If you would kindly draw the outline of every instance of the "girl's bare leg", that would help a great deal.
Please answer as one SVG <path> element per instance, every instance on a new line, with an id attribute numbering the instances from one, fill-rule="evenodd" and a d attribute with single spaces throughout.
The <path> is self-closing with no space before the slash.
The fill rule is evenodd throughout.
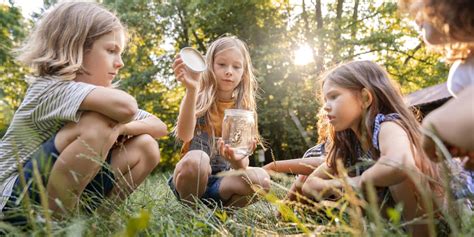
<path id="1" fill-rule="evenodd" d="M 201 197 L 207 189 L 208 178 L 211 173 L 210 159 L 208 155 L 203 151 L 199 150 L 190 151 L 178 162 L 174 171 L 173 178 L 174 185 L 182 201 L 186 201 L 189 203 L 194 203 L 195 199 Z"/>
<path id="2" fill-rule="evenodd" d="M 403 217 L 405 221 L 410 221 L 421 216 L 426 213 L 422 209 L 422 204 L 420 198 L 415 197 L 416 190 L 410 184 L 408 180 L 407 180 L 397 185 L 391 186 L 390 189 L 393 198 L 396 203 L 403 203 Z M 409 231 L 412 236 L 428 236 L 429 234 L 428 228 L 427 224 L 418 223 L 416 224 L 412 224 L 408 226 Z"/>
<path id="3" fill-rule="evenodd" d="M 255 201 L 254 196 L 257 191 L 268 192 L 270 188 L 270 177 L 264 169 L 255 167 L 250 167 L 245 170 L 245 174 L 240 175 L 236 176 L 226 176 L 222 179 L 219 190 L 220 195 L 223 200 L 227 200 L 225 206 L 239 207 L 243 207 L 248 205 Z M 256 188 L 257 190 L 252 189 Z"/>

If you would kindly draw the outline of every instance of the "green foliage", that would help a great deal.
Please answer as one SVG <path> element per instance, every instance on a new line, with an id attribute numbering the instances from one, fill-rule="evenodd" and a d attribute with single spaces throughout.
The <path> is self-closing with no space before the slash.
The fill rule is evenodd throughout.
<path id="1" fill-rule="evenodd" d="M 174 87 L 170 84 L 170 80 L 165 78 L 171 74 L 171 67 L 172 59 L 161 46 L 164 42 L 164 26 L 158 13 L 162 6 L 160 1 L 147 1 L 143 0 L 125 1 L 114 0 L 112 1 L 103 1 L 107 6 L 115 10 L 122 21 L 127 26 L 129 41 L 125 53 L 123 57 L 125 66 L 120 72 L 121 88 L 128 92 L 136 98 L 140 108 L 152 113 L 158 117 L 168 125 L 168 129 L 171 130 L 175 123 L 179 109 L 180 98 L 184 95 L 182 89 Z M 177 150 L 178 146 L 172 136 L 166 136 L 160 140 L 161 152 L 161 158 L 160 166 L 168 169 L 172 167 L 178 158 Z"/>
<path id="2" fill-rule="evenodd" d="M 19 106 L 24 95 L 26 87 L 26 82 L 22 80 L 24 76 L 28 71 L 16 62 L 12 53 L 12 49 L 18 46 L 20 42 L 25 36 L 25 29 L 28 24 L 23 18 L 19 9 L 15 7 L 0 3 L 0 87 L 0 136 L 3 136 L 13 115 L 13 113 Z"/>
<path id="3" fill-rule="evenodd" d="M 128 221 L 125 232 L 119 235 L 117 235 L 117 237 L 122 236 L 126 236 L 131 237 L 135 236 L 144 230 L 149 226 L 150 218 L 150 212 L 147 210 L 141 210 L 139 214 L 135 217 L 131 217 Z"/>

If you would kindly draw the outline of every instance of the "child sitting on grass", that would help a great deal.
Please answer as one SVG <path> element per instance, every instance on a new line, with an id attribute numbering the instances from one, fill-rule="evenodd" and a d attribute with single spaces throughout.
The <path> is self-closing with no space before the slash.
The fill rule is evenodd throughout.
<path id="1" fill-rule="evenodd" d="M 450 188 L 455 199 L 460 201 L 472 209 L 474 194 L 474 75 L 474 2 L 462 0 L 401 0 L 400 4 L 402 9 L 411 13 L 416 18 L 416 23 L 420 26 L 425 43 L 434 49 L 440 51 L 448 62 L 453 62 L 447 79 L 447 90 L 455 97 L 439 108 L 429 113 L 424 119 L 422 123 L 425 133 L 422 139 L 423 147 L 429 158 L 437 162 L 441 161 L 440 157 L 451 156 L 455 158 L 446 162 L 450 168 Z M 449 154 L 438 153 L 438 146 L 443 145 L 434 143 L 436 138 L 448 148 Z"/>
<path id="2" fill-rule="evenodd" d="M 228 207 L 241 207 L 251 204 L 255 199 L 255 195 L 258 190 L 265 192 L 270 188 L 269 176 L 262 168 L 254 167 L 249 167 L 249 156 L 242 157 L 237 155 L 232 148 L 223 144 L 222 139 L 216 142 L 216 138 L 221 137 L 222 131 L 222 123 L 225 110 L 233 108 L 250 110 L 257 119 L 255 98 L 257 89 L 257 82 L 254 75 L 249 52 L 244 42 L 237 38 L 226 36 L 218 39 L 211 43 L 206 55 L 207 70 L 202 74 L 194 72 L 185 66 L 181 57 L 177 57 L 173 65 L 174 72 L 177 78 L 186 88 L 186 93 L 181 103 L 176 129 L 176 136 L 184 143 L 182 149 L 182 158 L 177 164 L 173 174 L 168 183 L 178 200 L 191 204 L 195 203 L 196 199 L 200 199 L 206 204 L 216 204 Z M 238 171 L 236 175 L 217 175 L 232 169 Z M 258 131 L 256 121 L 254 131 Z"/>
<path id="3" fill-rule="evenodd" d="M 303 195 L 319 200 L 331 197 L 339 197 L 344 186 L 342 180 L 331 178 L 339 176 L 337 164 L 339 160 L 345 168 L 356 167 L 349 175 L 346 181 L 357 189 L 366 189 L 368 185 L 374 185 L 379 191 L 379 202 L 387 195 L 392 199 L 392 203 L 403 203 L 403 216 L 406 221 L 413 221 L 408 227 L 411 234 L 415 236 L 426 236 L 428 232 L 427 223 L 414 220 L 422 217 L 431 211 L 430 207 L 434 206 L 436 211 L 444 195 L 440 182 L 438 167 L 428 159 L 422 149 L 420 140 L 421 136 L 420 127 L 413 113 L 406 107 L 401 94 L 384 69 L 371 61 L 354 61 L 337 66 L 323 75 L 322 88 L 322 95 L 324 106 L 330 126 L 329 138 L 330 142 L 327 147 L 327 161 L 318 167 L 307 179 L 302 188 Z M 375 163 L 363 165 L 370 159 Z M 428 199 L 423 199 L 424 195 L 428 195 Z"/>
<path id="4" fill-rule="evenodd" d="M 23 102 L 15 113 L 12 121 L 5 135 L 0 142 L 0 183 L 2 192 L 0 203 L 4 221 L 21 225 L 35 218 L 29 208 L 24 214 L 21 207 L 30 204 L 46 206 L 58 217 L 73 212 L 82 197 L 88 196 L 93 201 L 90 206 L 85 206 L 89 210 L 94 210 L 103 198 L 110 198 L 112 202 L 124 199 L 140 185 L 156 166 L 160 159 L 160 151 L 155 139 L 165 135 L 167 131 L 165 124 L 158 118 L 137 108 L 137 103 L 133 97 L 123 91 L 114 88 L 112 81 L 124 65 L 121 56 L 127 40 L 124 27 L 116 16 L 97 3 L 85 2 L 65 2 L 56 5 L 40 19 L 23 47 L 19 49 L 19 60 L 34 68 L 35 77 L 30 78 L 30 84 Z M 121 147 L 114 146 L 119 136 L 126 137 Z M 36 171 L 40 176 L 40 180 L 35 175 Z"/>

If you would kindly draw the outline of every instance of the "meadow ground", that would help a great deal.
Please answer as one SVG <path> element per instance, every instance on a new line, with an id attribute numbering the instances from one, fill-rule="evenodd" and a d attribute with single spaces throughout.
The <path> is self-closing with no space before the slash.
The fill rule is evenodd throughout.
<path id="1" fill-rule="evenodd" d="M 248 207 L 237 210 L 210 208 L 200 202 L 195 209 L 178 202 L 168 187 L 167 180 L 169 172 L 152 174 L 124 204 L 108 203 L 113 211 L 100 214 L 95 212 L 91 214 L 80 212 L 73 214 L 73 217 L 63 221 L 46 221 L 42 218 L 37 218 L 34 224 L 30 225 L 27 232 L 0 222 L 0 228 L 7 232 L 11 236 L 35 235 L 42 236 L 186 236 L 207 236 L 211 235 L 224 236 L 301 235 L 308 234 L 330 236 L 405 236 L 404 227 L 407 223 L 402 220 L 400 216 L 401 205 L 387 211 L 388 218 L 382 218 L 379 213 L 377 205 L 366 203 L 357 198 L 355 193 L 346 194 L 341 200 L 334 202 L 313 203 L 307 208 L 288 205 L 281 201 L 293 178 L 289 176 L 275 176 L 270 195 L 259 198 L 263 199 Z M 451 224 L 455 226 L 453 236 L 474 236 L 474 219 L 472 214 L 464 212 L 456 218 L 451 217 Z M 280 218 L 275 215 L 277 208 L 284 213 Z M 356 206 L 365 206 L 365 208 L 356 208 Z M 433 224 L 434 231 L 439 231 Z"/>

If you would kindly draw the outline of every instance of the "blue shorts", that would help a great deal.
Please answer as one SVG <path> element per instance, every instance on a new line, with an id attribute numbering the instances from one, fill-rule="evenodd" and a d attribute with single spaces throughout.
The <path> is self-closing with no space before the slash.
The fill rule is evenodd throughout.
<path id="1" fill-rule="evenodd" d="M 222 207 L 225 202 L 221 197 L 219 193 L 219 188 L 223 177 L 219 177 L 215 175 L 210 175 L 208 179 L 207 186 L 207 187 L 203 195 L 200 199 L 205 204 L 208 206 L 213 206 L 217 205 L 221 207 Z M 173 181 L 173 177 L 171 176 L 168 180 L 168 184 L 173 193 L 180 202 L 181 199 L 178 192 L 179 191 L 177 191 Z"/>
<path id="2" fill-rule="evenodd" d="M 23 166 L 23 174 L 27 185 L 29 184 L 28 189 L 28 193 L 30 201 L 33 204 L 40 205 L 40 198 L 37 183 L 33 173 L 33 160 L 35 160 L 37 164 L 38 170 L 42 180 L 42 184 L 46 187 L 51 170 L 59 155 L 60 154 L 55 146 L 54 142 L 56 135 L 53 135 L 50 139 L 43 143 L 41 146 Z M 96 208 L 112 189 L 114 185 L 114 174 L 110 169 L 111 151 L 109 151 L 106 161 L 109 165 L 102 166 L 102 168 L 94 178 L 86 187 L 81 198 L 81 202 L 85 203 L 86 209 L 88 211 L 94 210 Z M 13 187 L 12 193 L 3 210 L 5 216 L 4 220 L 14 224 L 26 224 L 26 216 L 21 214 L 22 202 L 25 200 L 17 200 L 23 198 L 22 193 L 24 189 L 24 185 L 21 185 L 20 177 L 18 177 Z"/>

